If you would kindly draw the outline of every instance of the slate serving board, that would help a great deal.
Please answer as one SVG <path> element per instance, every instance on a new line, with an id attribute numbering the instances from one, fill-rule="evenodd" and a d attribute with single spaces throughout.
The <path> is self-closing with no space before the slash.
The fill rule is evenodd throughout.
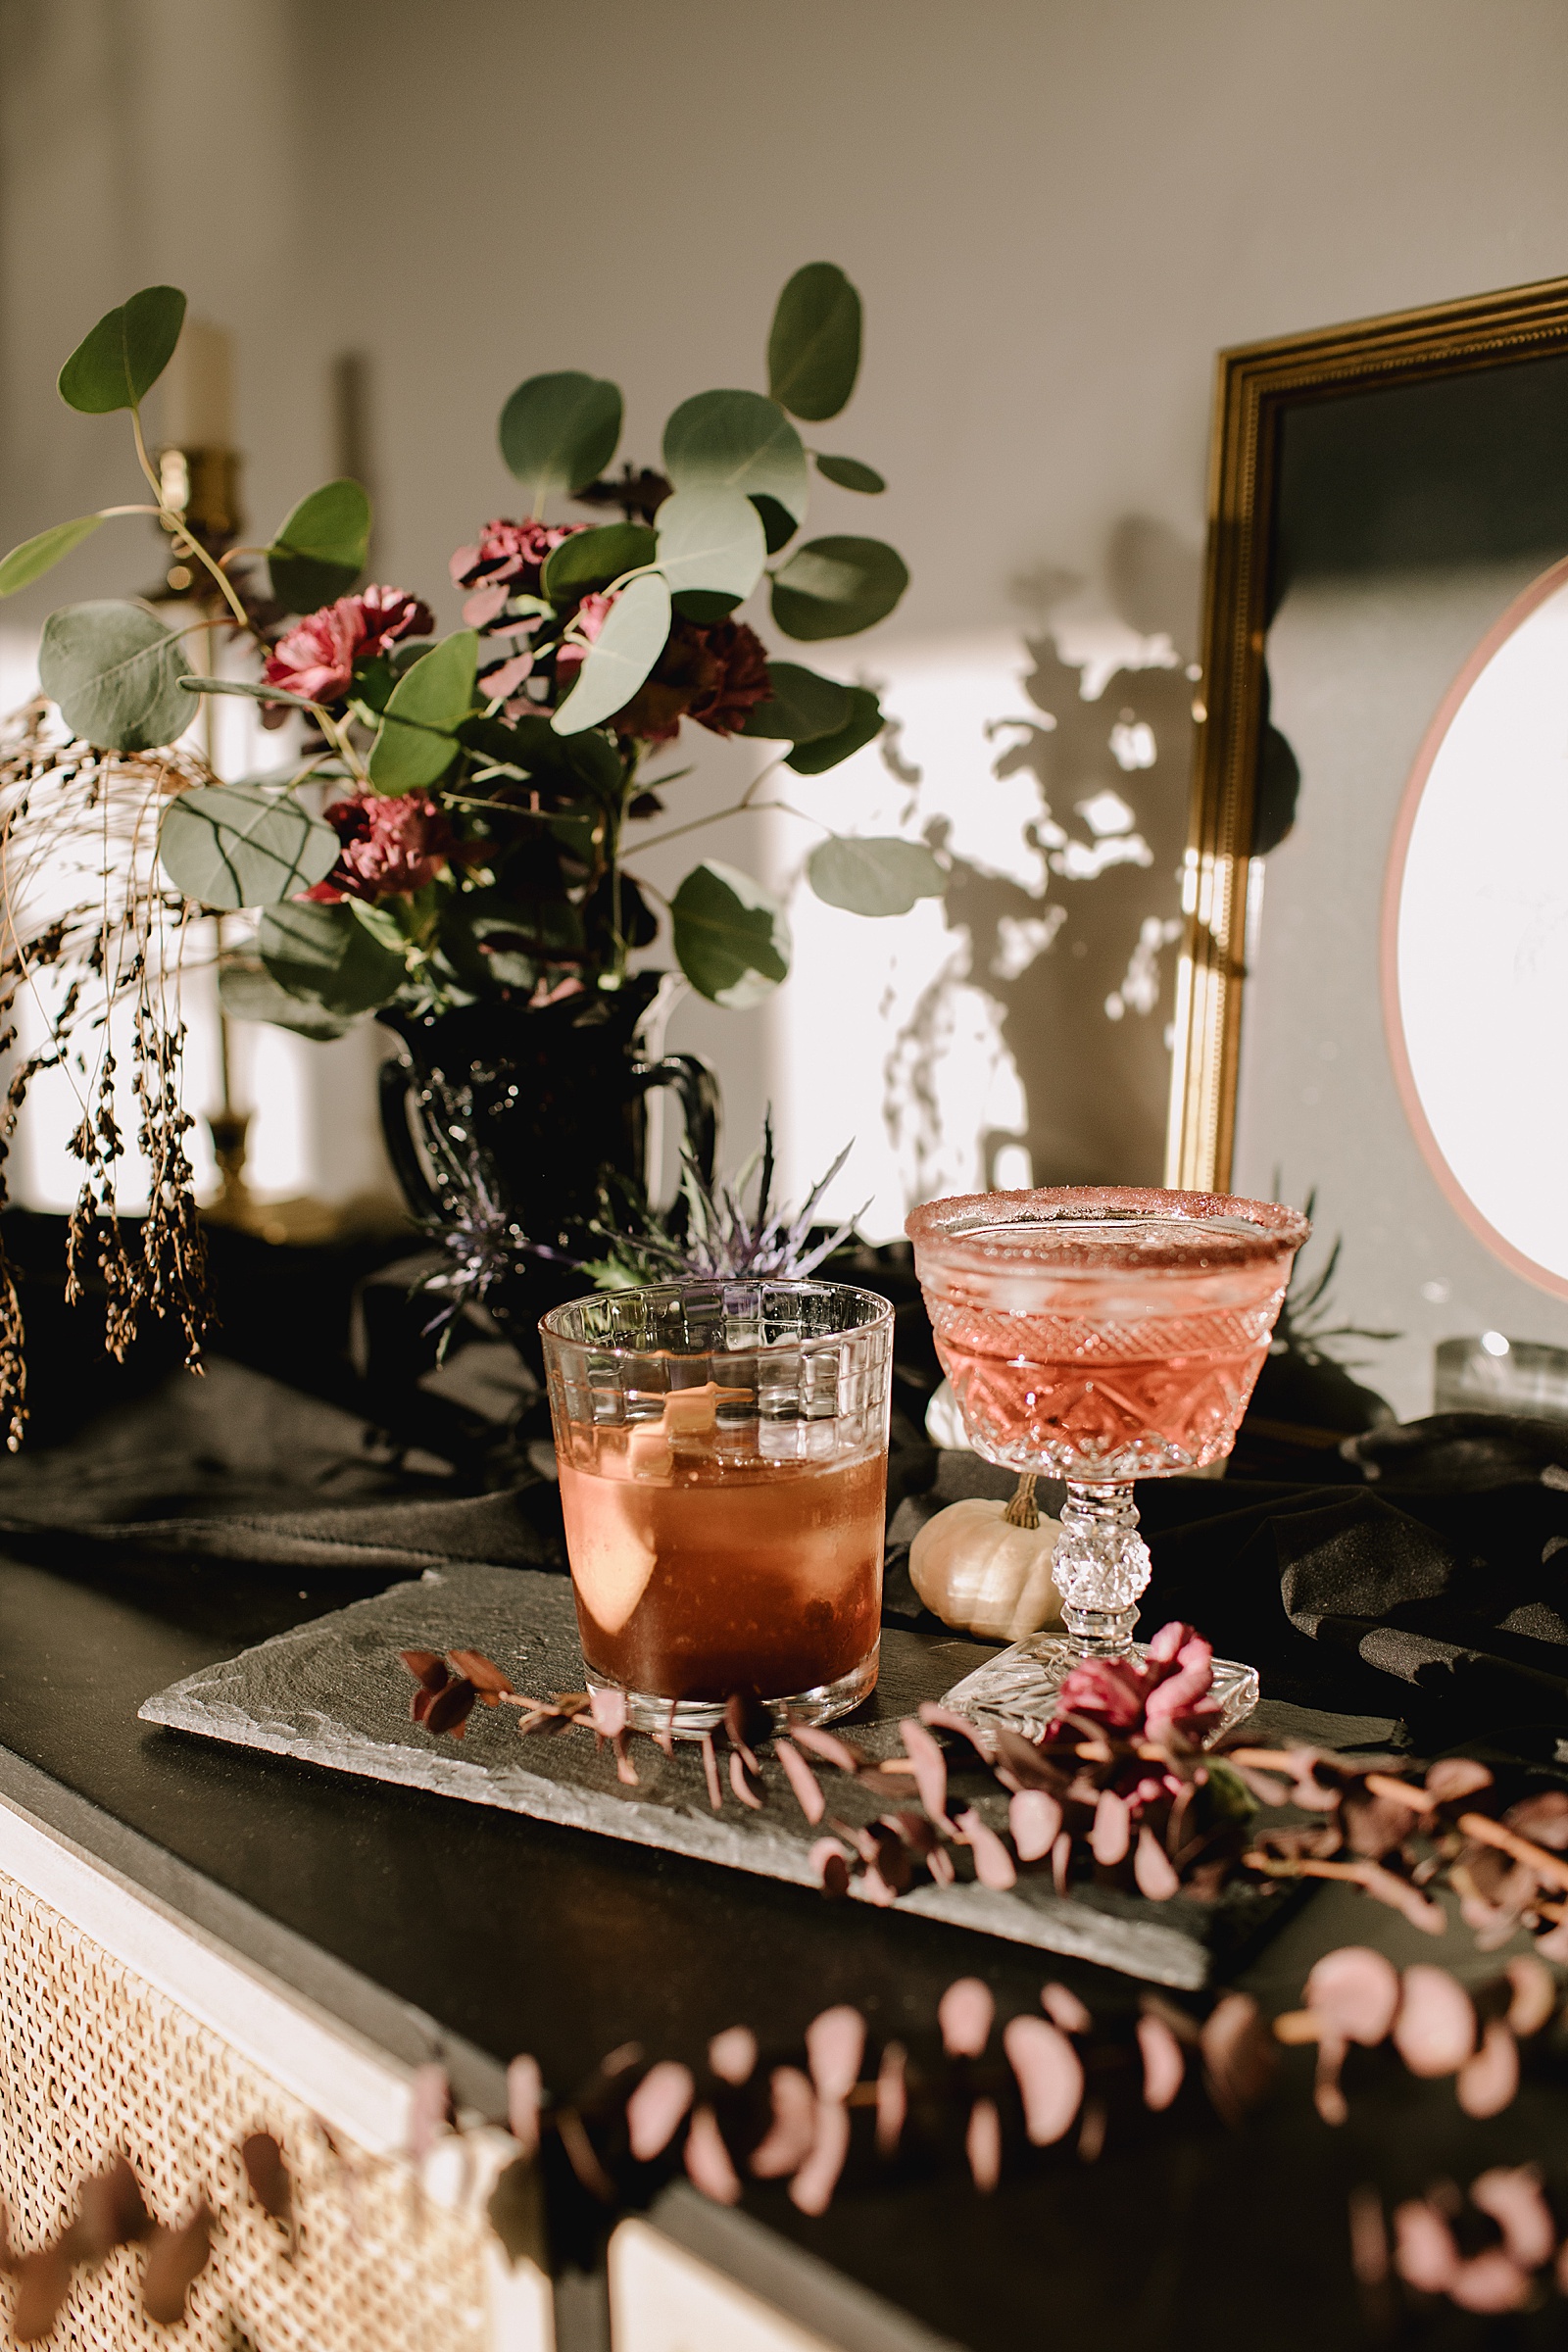
<path id="1" fill-rule="evenodd" d="M 722 1812 L 710 1809 L 699 1745 L 682 1741 L 671 1758 L 643 1737 L 628 1742 L 638 1785 L 621 1785 L 612 1753 L 582 1729 L 519 1739 L 514 1709 L 475 1707 L 462 1740 L 430 1735 L 408 1718 L 412 1685 L 396 1654 L 402 1648 L 479 1648 L 504 1668 L 519 1690 L 540 1695 L 582 1688 L 582 1666 L 570 1587 L 564 1577 L 457 1563 L 271 1639 L 147 1699 L 142 1720 L 356 1774 L 390 1781 L 815 1887 L 809 1848 L 827 1825 L 808 1825 L 774 1758 L 763 1754 L 763 1808 L 748 1811 L 725 1788 Z M 1283 1917 L 1293 1898 L 1279 1887 L 1236 1887 L 1214 1906 L 1180 1897 L 1162 1905 L 1093 1886 L 1059 1898 L 1047 1872 L 1025 1872 L 1006 1893 L 980 1886 L 959 1850 L 959 1882 L 946 1888 L 922 1884 L 901 1897 L 896 1908 L 1110 1967 L 1175 1988 L 1197 1988 Z M 883 1632 L 879 1690 L 845 1731 L 874 1756 L 903 1754 L 898 1723 L 990 1653 L 973 1644 L 892 1629 Z M 829 1813 L 854 1826 L 874 1819 L 890 1800 L 828 1767 L 821 1770 Z M 971 1796 L 994 1827 L 1005 1826 L 1005 1795 L 976 1772 Z M 968 1795 L 961 1771 L 954 1772 L 955 1791 Z"/>

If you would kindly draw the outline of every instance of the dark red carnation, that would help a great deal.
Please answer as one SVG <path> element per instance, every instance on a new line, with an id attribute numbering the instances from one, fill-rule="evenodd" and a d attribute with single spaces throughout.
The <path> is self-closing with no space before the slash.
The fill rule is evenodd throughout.
<path id="1" fill-rule="evenodd" d="M 715 734 L 728 735 L 740 730 L 752 710 L 768 698 L 771 690 L 765 648 L 747 624 L 730 620 L 705 625 L 677 618 L 665 649 L 646 683 L 613 722 L 623 731 L 653 741 L 668 740 L 677 733 L 682 717 L 689 716 Z"/>
<path id="2" fill-rule="evenodd" d="M 373 585 L 360 594 L 343 598 L 305 617 L 276 643 L 265 665 L 266 682 L 315 702 L 327 703 L 342 699 L 349 692 L 355 662 L 385 652 L 400 639 L 428 635 L 434 630 L 433 614 L 419 600 L 397 588 Z"/>
<path id="3" fill-rule="evenodd" d="M 1175 1732 L 1199 1741 L 1218 1723 L 1220 1709 L 1211 1697 L 1212 1648 L 1193 1628 L 1173 1621 L 1158 1630 L 1145 1652 L 1114 1658 L 1089 1656 L 1071 1669 L 1061 1684 L 1052 1736 L 1073 1737 L 1069 1716 L 1102 1723 L 1106 1729 L 1128 1735 L 1142 1732 L 1156 1740 Z"/>
<path id="4" fill-rule="evenodd" d="M 463 617 L 469 626 L 486 629 L 499 618 L 510 596 L 520 593 L 539 595 L 543 564 L 556 548 L 590 524 L 548 525 L 535 521 L 518 522 L 498 517 L 485 524 L 477 545 L 458 548 L 449 561 L 454 584 L 473 591 L 463 608 Z"/>
<path id="5" fill-rule="evenodd" d="M 386 898 L 411 895 L 435 879 L 459 846 L 448 819 L 435 802 L 423 795 L 387 796 L 365 792 L 328 805 L 323 816 L 337 831 L 342 848 L 332 873 L 303 894 L 308 900 L 331 904 L 351 896 L 372 904 Z"/>

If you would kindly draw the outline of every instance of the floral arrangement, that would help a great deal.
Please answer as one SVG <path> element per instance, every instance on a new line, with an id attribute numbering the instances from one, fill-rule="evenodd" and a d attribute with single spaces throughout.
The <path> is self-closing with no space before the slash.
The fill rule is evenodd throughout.
<path id="1" fill-rule="evenodd" d="M 34 582 L 115 515 L 153 516 L 174 541 L 201 615 L 184 626 L 139 601 L 67 605 L 45 622 L 38 668 L 43 692 L 0 749 L 7 935 L 0 947 L 0 1032 L 21 989 L 55 974 L 49 1045 L 18 1071 L 0 1126 L 0 1158 L 31 1077 L 51 1064 L 70 1066 L 83 1104 L 74 1263 L 96 1256 L 111 1298 L 110 1346 L 122 1348 L 142 1304 L 183 1315 L 191 1353 L 199 1345 L 201 1267 L 179 1094 L 178 974 L 190 915 L 243 911 L 257 918 L 253 949 L 224 958 L 224 1008 L 323 1038 L 387 1005 L 424 1013 L 494 998 L 526 1008 L 618 987 L 662 932 L 690 984 L 726 1006 L 750 1005 L 787 975 L 790 946 L 783 906 L 761 883 L 713 858 L 697 863 L 667 900 L 629 863 L 638 851 L 759 806 L 772 775 L 821 776 L 882 731 L 876 693 L 773 656 L 740 611 L 764 580 L 773 628 L 805 645 L 868 630 L 897 607 L 908 574 L 890 545 L 853 532 L 804 538 L 813 477 L 857 498 L 881 493 L 883 478 L 860 460 L 806 446 L 800 427 L 837 417 L 852 397 L 861 362 L 861 304 L 842 270 L 823 262 L 797 270 L 779 297 L 766 346 L 767 389 L 704 391 L 678 405 L 663 430 L 661 472 L 627 464 L 612 477 L 623 411 L 617 386 L 575 370 L 530 376 L 500 411 L 500 451 L 526 497 L 523 516 L 492 518 L 451 558 L 465 625 L 438 640 L 429 605 L 395 585 L 360 586 L 372 516 L 362 486 L 339 479 L 303 498 L 265 546 L 215 549 L 176 504 L 143 434 L 141 406 L 177 347 L 186 298 L 169 286 L 146 288 L 101 319 L 60 371 L 61 397 L 83 414 L 125 412 L 150 497 L 46 528 L 0 561 L 0 597 Z M 805 862 L 809 885 L 825 902 L 868 915 L 893 915 L 945 889 L 946 870 L 923 841 L 844 837 L 808 816 L 823 836 Z M 657 829 L 683 767 L 647 772 L 689 721 L 710 735 L 763 741 L 776 752 L 723 811 Z M 292 772 L 248 783 L 220 781 L 189 734 L 204 697 L 245 695 L 299 738 Z M 152 1198 L 138 1264 L 120 1240 L 114 1194 L 125 1144 L 115 1121 L 107 1014 L 133 1005 L 135 1061 Z M 220 633 L 251 656 L 252 676 L 198 674 L 184 641 Z M 0 1337 L 0 1403 L 20 1433 L 21 1346 L 14 1293 Z M 618 519 L 561 519 L 562 501 Z"/>

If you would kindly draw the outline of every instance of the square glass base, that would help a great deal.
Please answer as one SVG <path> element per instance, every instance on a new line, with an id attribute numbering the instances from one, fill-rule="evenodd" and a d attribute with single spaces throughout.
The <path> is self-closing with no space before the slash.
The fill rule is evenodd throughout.
<path id="1" fill-rule="evenodd" d="M 724 1724 L 725 1702 L 697 1699 L 680 1700 L 632 1689 L 585 1664 L 585 1687 L 590 1690 L 618 1690 L 625 1698 L 627 1727 L 650 1734 L 666 1734 L 678 1739 L 697 1739 Z M 785 1730 L 791 1720 L 816 1725 L 831 1722 L 853 1711 L 875 1690 L 879 1663 L 879 1642 L 862 1661 L 834 1681 L 784 1696 L 765 1698 L 760 1703 L 771 1718 L 775 1730 Z"/>
<path id="2" fill-rule="evenodd" d="M 943 1703 L 983 1729 L 999 1724 L 1032 1740 L 1039 1740 L 1054 1714 L 1060 1683 L 1082 1654 L 1077 1645 L 1063 1636 L 1040 1634 L 1011 1646 L 959 1681 L 946 1693 Z M 1257 1706 L 1261 1691 L 1256 1671 L 1243 1663 L 1213 1659 L 1211 1695 L 1222 1711 L 1208 1738 L 1211 1743 Z M 1133 1643 L 1133 1651 L 1146 1655 L 1145 1645 Z"/>

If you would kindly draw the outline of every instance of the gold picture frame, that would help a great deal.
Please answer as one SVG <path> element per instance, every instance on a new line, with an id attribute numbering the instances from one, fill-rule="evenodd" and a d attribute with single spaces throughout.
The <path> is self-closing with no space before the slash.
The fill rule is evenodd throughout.
<path id="1" fill-rule="evenodd" d="M 1165 1182 L 1182 1189 L 1224 1191 L 1230 1184 L 1246 974 L 1245 948 L 1255 777 L 1261 740 L 1264 647 L 1274 528 L 1276 474 L 1284 419 L 1292 407 L 1568 352 L 1568 277 L 1226 350 L 1218 355 L 1209 475 L 1208 537 L 1192 801 L 1183 880 L 1184 931 L 1177 986 Z"/>

